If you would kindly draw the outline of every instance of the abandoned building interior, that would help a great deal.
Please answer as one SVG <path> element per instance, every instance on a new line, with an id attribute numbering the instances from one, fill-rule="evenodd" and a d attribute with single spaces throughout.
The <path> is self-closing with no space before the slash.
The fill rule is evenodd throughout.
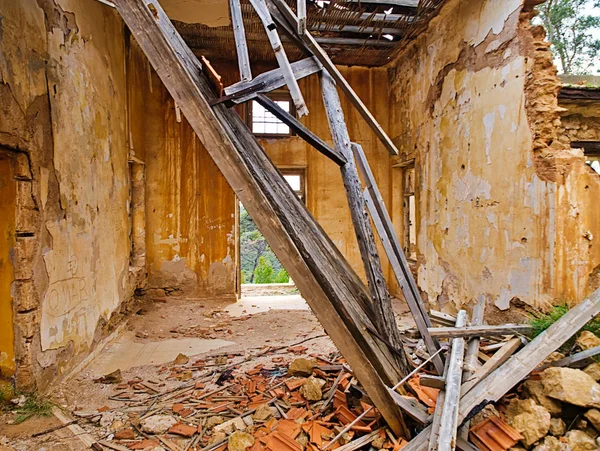
<path id="1" fill-rule="evenodd" d="M 0 396 L 10 407 L 0 407 L 0 450 L 144 449 L 189 451 L 453 450 L 600 450 L 600 364 L 595 361 L 600 353 L 600 253 L 600 77 L 558 76 L 545 29 L 535 21 L 537 0 L 0 0 Z M 277 284 L 256 284 L 257 264 L 270 264 L 258 251 L 246 258 L 248 235 L 273 254 Z M 48 408 L 51 415 L 15 420 L 31 399 Z M 537 324 L 562 307 L 562 316 L 536 333 Z"/>

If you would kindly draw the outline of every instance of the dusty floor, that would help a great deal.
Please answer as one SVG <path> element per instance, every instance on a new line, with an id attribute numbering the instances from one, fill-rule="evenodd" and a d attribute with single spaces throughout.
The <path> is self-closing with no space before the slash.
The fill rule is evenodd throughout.
<path id="1" fill-rule="evenodd" d="M 288 351 L 287 347 L 307 339 L 302 345 L 307 348 L 302 354 L 317 353 L 323 355 L 335 352 L 335 348 L 316 319 L 299 296 L 289 295 L 266 298 L 250 297 L 231 305 L 172 297 L 160 300 L 145 300 L 139 313 L 129 319 L 125 332 L 109 345 L 79 374 L 57 386 L 47 396 L 51 402 L 69 412 L 89 412 L 105 407 L 122 410 L 124 402 L 111 399 L 117 392 L 116 385 L 98 383 L 93 380 L 119 368 L 124 382 L 137 377 L 155 382 L 158 390 L 163 391 L 181 384 L 181 380 L 170 376 L 170 363 L 180 352 L 191 357 L 190 361 L 204 360 L 209 368 L 216 356 L 228 356 L 228 363 L 242 362 L 251 356 L 251 360 L 241 364 L 251 366 L 272 361 L 273 354 L 254 357 L 267 347 L 282 347 L 276 354 L 290 360 L 299 356 Z M 59 424 L 54 416 L 30 419 L 20 424 L 14 424 L 15 413 L 4 413 L 0 418 L 0 450 L 35 451 L 82 450 L 87 449 L 67 428 L 35 438 L 30 437 L 33 433 L 43 431 Z M 395 305 L 401 329 L 411 327 L 412 321 L 404 304 L 397 301 Z M 103 438 L 98 433 L 106 430 L 81 422 L 82 426 L 96 438 Z M 108 410 L 106 422 L 119 420 Z"/>

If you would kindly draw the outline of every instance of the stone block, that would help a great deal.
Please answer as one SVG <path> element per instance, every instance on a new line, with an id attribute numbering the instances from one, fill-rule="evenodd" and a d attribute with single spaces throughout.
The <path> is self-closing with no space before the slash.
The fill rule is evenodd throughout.
<path id="1" fill-rule="evenodd" d="M 29 160 L 28 156 L 24 153 L 17 153 L 14 162 L 14 178 L 21 180 L 31 180 L 32 178 Z"/>
<path id="2" fill-rule="evenodd" d="M 33 337 L 35 333 L 38 321 L 38 317 L 37 310 L 35 310 L 25 313 L 17 313 L 15 320 L 15 330 L 16 336 L 28 339 Z"/>
<path id="3" fill-rule="evenodd" d="M 17 192 L 16 199 L 18 208 L 28 208 L 32 209 L 36 207 L 35 202 L 33 196 L 33 186 L 31 181 L 19 180 L 17 183 Z"/>
<path id="4" fill-rule="evenodd" d="M 12 294 L 15 304 L 17 312 L 21 313 L 36 309 L 39 305 L 39 296 L 32 280 L 25 280 L 23 281 L 14 281 L 12 287 Z"/>
<path id="5" fill-rule="evenodd" d="M 14 251 L 14 264 L 15 280 L 22 280 L 31 279 L 33 275 L 33 268 L 35 256 L 37 249 L 37 239 L 33 237 L 21 237 L 16 240 Z"/>
<path id="6" fill-rule="evenodd" d="M 22 208 L 18 207 L 16 210 L 16 232 L 19 233 L 37 234 L 40 229 L 40 215 L 38 210 L 34 209 L 26 208 Z"/>

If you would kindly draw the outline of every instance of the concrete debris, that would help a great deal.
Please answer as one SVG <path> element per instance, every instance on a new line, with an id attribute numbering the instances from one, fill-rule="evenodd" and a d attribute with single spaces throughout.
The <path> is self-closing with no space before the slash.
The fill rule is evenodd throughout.
<path id="1" fill-rule="evenodd" d="M 253 419 L 258 421 L 262 421 L 266 420 L 272 416 L 272 412 L 268 404 L 260 404 L 256 409 L 256 410 L 252 416 Z"/>
<path id="2" fill-rule="evenodd" d="M 237 417 L 218 425 L 214 427 L 213 431 L 218 432 L 223 432 L 229 435 L 236 431 L 245 431 L 246 427 L 246 424 L 242 418 Z M 270 409 L 269 412 L 270 414 Z"/>
<path id="3" fill-rule="evenodd" d="M 305 380 L 300 389 L 300 393 L 309 401 L 318 401 L 322 399 L 322 393 L 321 389 L 325 383 L 325 381 L 321 379 L 315 378 L 311 376 L 311 377 Z"/>
<path id="4" fill-rule="evenodd" d="M 548 434 L 550 427 L 551 416 L 547 409 L 538 405 L 531 399 L 513 399 L 509 404 L 506 411 L 506 419 L 507 423 L 520 433 L 524 437 L 522 441 L 525 446 L 529 447 Z"/>
<path id="5" fill-rule="evenodd" d="M 141 421 L 141 431 L 151 434 L 161 434 L 165 433 L 173 426 L 178 422 L 176 418 L 172 416 L 168 415 L 153 415 L 146 418 Z"/>
<path id="6" fill-rule="evenodd" d="M 547 368 L 541 375 L 544 391 L 547 396 L 581 407 L 600 407 L 600 385 L 591 376 L 580 370 L 569 368 Z"/>

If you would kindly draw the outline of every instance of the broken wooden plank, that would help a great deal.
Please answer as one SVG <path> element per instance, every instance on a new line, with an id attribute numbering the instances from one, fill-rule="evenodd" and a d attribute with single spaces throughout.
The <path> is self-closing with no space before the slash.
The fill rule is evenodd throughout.
<path id="1" fill-rule="evenodd" d="M 432 337 L 441 338 L 455 338 L 459 337 L 463 338 L 468 337 L 484 337 L 504 335 L 529 335 L 533 329 L 531 325 L 523 324 L 508 324 L 504 325 L 497 325 L 469 326 L 457 328 L 455 327 L 446 327 L 430 328 L 429 331 Z"/>
<path id="2" fill-rule="evenodd" d="M 224 89 L 225 94 L 230 95 L 255 88 L 252 93 L 236 98 L 232 101 L 237 104 L 246 102 L 256 96 L 256 93 L 266 93 L 282 87 L 286 85 L 284 77 L 284 73 L 281 67 L 264 73 L 257 76 L 251 81 L 241 81 L 229 86 Z M 321 66 L 315 58 L 311 57 L 290 64 L 294 75 L 297 80 L 304 78 L 321 70 Z"/>
<path id="3" fill-rule="evenodd" d="M 452 315 L 442 312 L 436 310 L 430 309 L 428 313 L 431 322 L 444 326 L 448 326 L 453 327 L 456 321 L 456 317 Z"/>
<path id="4" fill-rule="evenodd" d="M 484 403 L 497 401 L 522 380 L 553 352 L 561 346 L 584 326 L 589 321 L 600 313 L 600 289 L 596 289 L 590 296 L 570 310 L 545 331 L 538 336 L 485 379 L 485 384 L 480 381 L 469 391 L 461 397 L 461 404 L 459 410 L 459 421 L 463 421 L 474 408 Z M 421 451 L 428 441 L 431 433 L 431 426 L 424 429 L 404 447 L 402 451 Z"/>
<path id="5" fill-rule="evenodd" d="M 360 145 L 353 143 L 351 147 L 366 184 L 364 195 L 366 204 L 393 271 L 413 316 L 419 332 L 424 341 L 428 352 L 432 356 L 439 348 L 439 343 L 431 337 L 429 330 L 431 323 L 402 249 L 395 231 L 390 217 L 363 150 Z M 444 365 L 442 359 L 439 355 L 433 360 L 434 366 L 438 374 L 442 374 Z"/>
<path id="6" fill-rule="evenodd" d="M 598 346 L 566 357 L 547 364 L 543 365 L 538 368 L 539 370 L 544 369 L 548 367 L 561 367 L 582 368 L 596 361 L 595 357 L 600 354 L 600 346 Z"/>
<path id="7" fill-rule="evenodd" d="M 246 39 L 240 0 L 230 0 L 230 10 L 236 48 L 240 77 L 242 81 L 248 81 L 252 79 L 252 75 Z"/>
<path id="8" fill-rule="evenodd" d="M 256 91 L 260 90 L 264 85 L 264 83 L 259 83 L 259 84 L 252 86 L 233 94 L 229 95 L 225 95 L 217 98 L 213 100 L 209 101 L 209 105 L 213 106 L 222 103 L 226 103 L 230 102 L 233 103 L 237 99 L 248 94 L 256 95 Z"/>
<path id="9" fill-rule="evenodd" d="M 256 101 L 269 111 L 276 117 L 291 128 L 296 133 L 302 138 L 310 144 L 317 150 L 341 166 L 346 163 L 346 158 L 337 150 L 330 146 L 306 127 L 290 114 L 277 105 L 274 101 L 264 94 L 257 94 Z"/>
<path id="10" fill-rule="evenodd" d="M 275 55 L 277 61 L 283 73 L 283 77 L 289 90 L 290 96 L 295 106 L 298 116 L 301 117 L 308 114 L 308 109 L 305 102 L 284 49 L 269 11 L 264 0 L 249 0 L 264 26 L 268 38 Z"/>
<path id="11" fill-rule="evenodd" d="M 461 390 L 463 396 L 480 381 L 505 362 L 518 350 L 522 343 L 519 338 L 513 338 L 505 343 L 503 347 L 494 354 L 490 359 L 486 361 L 484 365 L 473 373 L 465 377 Z"/>
<path id="12" fill-rule="evenodd" d="M 337 68 L 326 53 L 308 31 L 300 37 L 306 46 L 323 65 L 338 84 L 339 87 L 349 99 L 377 136 L 392 155 L 398 155 L 398 150 L 392 141 L 375 118 L 361 100 L 350 85 Z M 294 29 L 298 29 L 298 20 L 296 16 L 289 6 L 283 0 L 269 0 L 274 3 Z"/>
<path id="13" fill-rule="evenodd" d="M 73 419 L 66 414 L 57 406 L 53 406 L 51 410 L 53 415 L 81 441 L 87 448 L 91 448 L 98 449 L 98 445 L 96 444 L 96 440 L 82 428 L 79 424 L 73 423 Z"/>
<path id="14" fill-rule="evenodd" d="M 386 385 L 401 378 L 394 357 L 388 348 L 363 329 L 364 324 L 372 325 L 371 300 L 368 291 L 348 262 L 283 178 L 237 113 L 220 104 L 211 108 L 208 102 L 215 95 L 197 59 L 178 33 L 156 0 L 115 0 L 117 9 L 158 75 L 224 176 L 253 219 L 274 252 L 294 281 L 334 343 L 343 355 L 373 402 L 396 435 L 408 435 L 403 422 L 402 413 L 389 394 Z"/>
<path id="15" fill-rule="evenodd" d="M 421 404 L 416 398 L 402 395 L 391 389 L 389 389 L 391 395 L 394 400 L 406 414 L 415 420 L 422 424 L 427 424 L 431 422 L 431 416 L 428 412 L 426 407 Z"/>
<path id="16" fill-rule="evenodd" d="M 439 389 L 441 390 L 445 390 L 445 386 L 446 382 L 444 377 L 435 375 L 421 374 L 419 377 L 419 384 L 422 386 Z"/>
<path id="17" fill-rule="evenodd" d="M 456 446 L 456 442 L 458 423 L 458 416 L 464 356 L 465 346 L 465 342 L 464 338 L 452 338 L 451 350 L 446 377 L 445 397 L 441 416 L 439 433 L 437 441 L 437 450 L 442 451 L 453 451 Z M 456 327 L 460 327 L 467 323 L 467 314 L 465 310 L 460 310 L 457 315 Z"/>
<path id="18" fill-rule="evenodd" d="M 345 157 L 346 163 L 340 168 L 349 206 L 351 217 L 364 267 L 369 289 L 373 300 L 374 319 L 377 332 L 386 338 L 394 349 L 403 350 L 402 343 L 398 329 L 395 325 L 394 312 L 376 246 L 372 228 L 366 212 L 366 206 L 348 132 L 335 82 L 327 70 L 323 70 L 320 74 L 322 97 L 335 148 Z M 412 367 L 405 352 L 401 352 L 397 359 L 400 371 L 404 375 L 408 374 Z"/>

